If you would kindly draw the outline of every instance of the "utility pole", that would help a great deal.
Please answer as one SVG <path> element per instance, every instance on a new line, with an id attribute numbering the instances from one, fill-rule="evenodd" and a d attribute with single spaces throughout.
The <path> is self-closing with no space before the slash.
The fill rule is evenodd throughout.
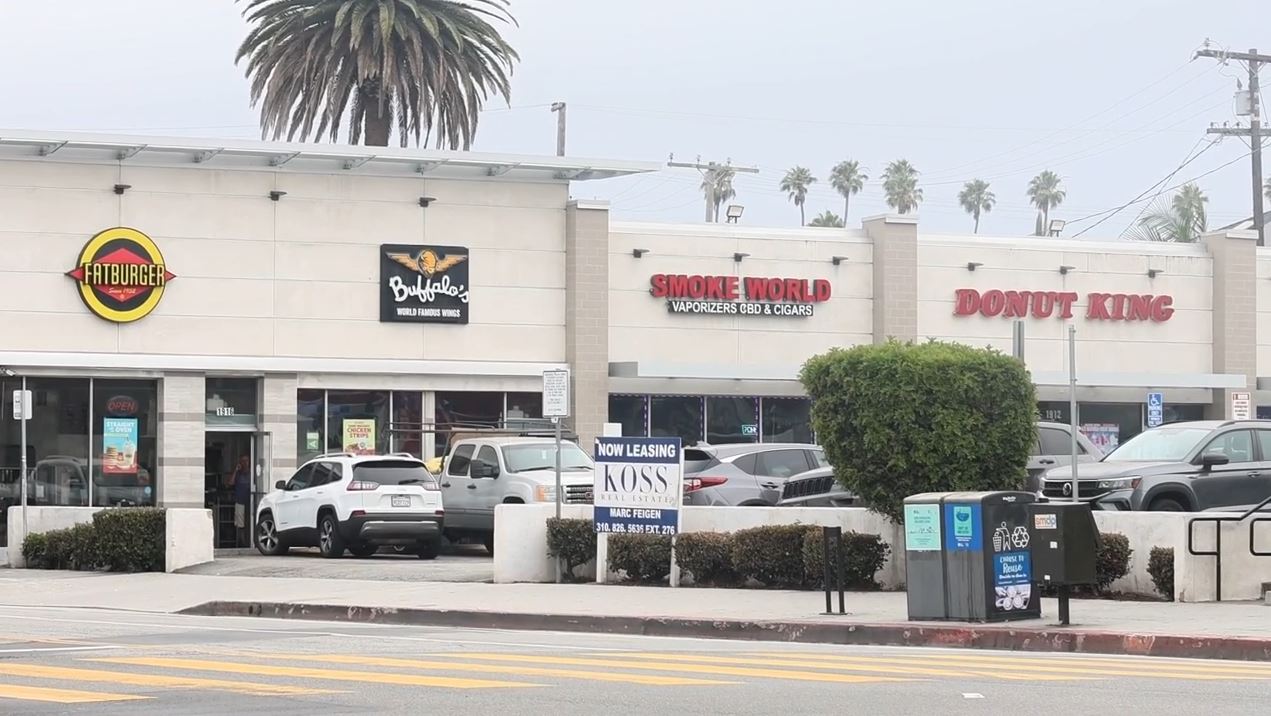
<path id="1" fill-rule="evenodd" d="M 566 132 L 566 110 L 567 106 L 565 102 L 553 102 L 551 105 L 551 111 L 557 114 L 557 156 L 565 156 Z"/>
<path id="2" fill-rule="evenodd" d="M 673 153 L 669 158 L 668 167 L 697 169 L 705 177 L 709 174 L 713 175 L 717 171 L 724 168 L 730 169 L 735 173 L 750 173 L 755 174 L 759 173 L 759 169 L 755 167 L 732 166 L 731 159 L 726 159 L 725 163 L 712 162 L 702 163 L 699 155 L 696 162 L 675 162 Z M 715 215 L 716 205 L 713 182 L 706 187 L 705 196 L 706 203 L 705 210 L 705 221 L 709 223 L 717 221 L 717 216 Z"/>
<path id="3" fill-rule="evenodd" d="M 1263 64 L 1271 63 L 1271 55 L 1260 55 L 1255 48 L 1243 53 L 1211 49 L 1205 47 L 1197 51 L 1195 57 L 1205 57 L 1215 59 L 1225 64 L 1229 60 L 1233 59 L 1246 62 L 1248 70 L 1248 82 L 1250 126 L 1248 128 L 1212 127 L 1206 133 L 1227 136 L 1246 136 L 1250 138 L 1253 191 L 1253 225 L 1258 234 L 1258 246 L 1265 246 L 1265 226 L 1263 206 L 1262 145 L 1260 114 L 1260 95 L 1259 70 Z"/>

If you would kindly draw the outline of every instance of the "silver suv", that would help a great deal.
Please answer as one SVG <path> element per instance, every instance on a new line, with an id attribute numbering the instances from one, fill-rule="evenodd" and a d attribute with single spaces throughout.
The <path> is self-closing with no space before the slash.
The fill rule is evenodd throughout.
<path id="1" fill-rule="evenodd" d="M 772 506 L 777 504 L 784 484 L 791 477 L 828 464 L 820 447 L 815 445 L 792 443 L 746 443 L 713 446 L 701 445 L 684 449 L 684 504 L 701 506 Z"/>

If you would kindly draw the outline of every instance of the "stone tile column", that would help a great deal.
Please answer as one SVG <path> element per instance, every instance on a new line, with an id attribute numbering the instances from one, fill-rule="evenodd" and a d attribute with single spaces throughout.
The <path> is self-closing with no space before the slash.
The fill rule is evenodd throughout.
<path id="1" fill-rule="evenodd" d="M 298 448 L 297 407 L 297 376 L 293 374 L 270 374 L 261 379 L 258 426 L 261 430 L 270 434 L 272 450 L 271 463 L 268 474 L 263 476 L 263 485 L 258 485 L 257 490 L 272 491 L 275 481 L 289 479 L 296 469 Z"/>
<path id="2" fill-rule="evenodd" d="M 882 215 L 864 219 L 861 224 L 873 243 L 873 337 L 875 343 L 882 343 L 891 338 L 904 341 L 916 341 L 918 324 L 917 310 L 918 306 L 917 294 L 918 274 L 917 217 L 904 215 Z"/>
<path id="3" fill-rule="evenodd" d="M 1248 392 L 1252 400 L 1256 398 L 1257 370 L 1257 332 L 1256 261 L 1257 233 L 1253 231 L 1226 231 L 1206 234 L 1202 239 L 1213 259 L 1212 298 L 1213 306 L 1212 373 L 1244 376 L 1246 383 L 1244 388 L 1215 390 L 1213 402 L 1206 410 L 1208 419 L 1231 419 L 1231 393 Z M 1251 416 L 1256 416 L 1256 404 L 1251 409 Z"/>
<path id="4" fill-rule="evenodd" d="M 608 418 L 608 312 L 609 290 L 608 269 L 609 205 L 607 201 L 571 200 L 566 208 L 566 359 L 572 370 L 572 423 L 584 450 L 590 453 L 594 438 L 602 434 L 604 424 Z"/>
<path id="5" fill-rule="evenodd" d="M 158 506 L 172 508 L 204 508 L 205 418 L 205 376 L 200 373 L 175 373 L 164 375 L 159 382 L 159 415 L 157 445 L 159 470 L 156 502 Z"/>

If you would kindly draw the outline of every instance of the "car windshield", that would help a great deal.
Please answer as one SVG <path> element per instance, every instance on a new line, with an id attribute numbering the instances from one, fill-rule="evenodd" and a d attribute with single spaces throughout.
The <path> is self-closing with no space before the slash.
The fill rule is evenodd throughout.
<path id="1" fill-rule="evenodd" d="M 556 450 L 555 443 L 534 443 L 532 444 L 512 445 L 503 447 L 504 462 L 509 472 L 521 472 L 546 469 L 555 469 L 556 461 Z M 563 470 L 591 470 L 593 466 L 591 458 L 574 443 L 565 442 L 561 443 L 561 465 Z"/>
<path id="2" fill-rule="evenodd" d="M 1182 461 L 1196 446 L 1199 442 L 1211 434 L 1212 430 L 1205 428 L 1180 428 L 1158 428 L 1139 434 L 1116 448 L 1105 457 L 1104 461 L 1146 461 L 1175 462 Z"/>
<path id="3" fill-rule="evenodd" d="M 371 482 L 386 485 L 418 484 L 423 485 L 435 484 L 435 478 L 421 463 L 402 460 L 400 461 L 378 461 L 361 463 L 353 467 L 353 480 Z"/>

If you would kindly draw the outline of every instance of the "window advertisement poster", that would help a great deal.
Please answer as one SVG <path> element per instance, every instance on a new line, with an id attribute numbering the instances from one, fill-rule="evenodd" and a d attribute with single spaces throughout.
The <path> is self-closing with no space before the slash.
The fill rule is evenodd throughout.
<path id="1" fill-rule="evenodd" d="M 680 438 L 599 437 L 595 443 L 594 497 L 594 524 L 596 533 L 675 535 L 679 528 L 679 512 L 683 497 L 683 458 Z"/>
<path id="2" fill-rule="evenodd" d="M 136 474 L 138 470 L 137 454 L 138 432 L 138 420 L 134 418 L 104 418 L 102 431 L 103 449 L 102 470 L 104 474 Z"/>
<path id="3" fill-rule="evenodd" d="M 980 550 L 983 545 L 983 537 L 981 527 L 982 509 L 980 504 L 945 504 L 944 509 L 945 535 L 948 550 L 953 551 Z"/>
<path id="4" fill-rule="evenodd" d="M 353 455 L 374 455 L 376 446 L 375 433 L 376 428 L 374 419 L 343 419 L 342 424 L 342 450 Z"/>
<path id="5" fill-rule="evenodd" d="M 941 547 L 941 539 L 939 505 L 933 504 L 904 505 L 905 550 L 910 551 L 939 551 Z"/>
<path id="6" fill-rule="evenodd" d="M 1081 432 L 1106 455 L 1118 446 L 1120 429 L 1119 425 L 1114 423 L 1089 423 L 1081 425 Z"/>

